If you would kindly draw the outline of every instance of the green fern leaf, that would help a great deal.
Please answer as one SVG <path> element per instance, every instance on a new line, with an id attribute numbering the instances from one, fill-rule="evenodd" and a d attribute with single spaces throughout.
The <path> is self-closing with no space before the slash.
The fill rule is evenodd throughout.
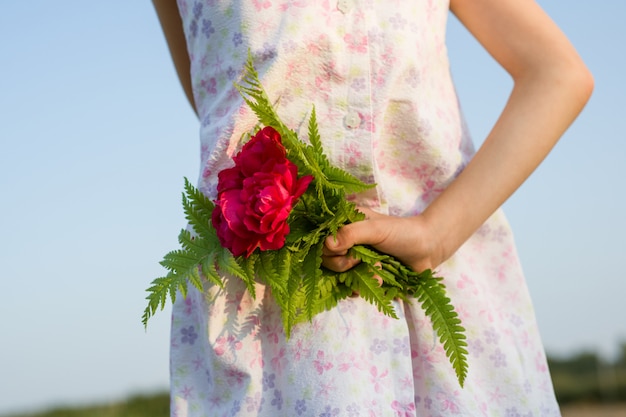
<path id="1" fill-rule="evenodd" d="M 302 267 L 303 275 L 302 275 L 305 298 L 304 314 L 306 314 L 307 319 L 311 320 L 314 314 L 313 309 L 314 305 L 319 293 L 317 285 L 318 281 L 322 274 L 321 267 L 321 259 L 323 244 L 323 242 L 319 242 L 310 248 L 304 257 L 302 263 Z M 311 271 L 316 271 L 313 273 L 309 272 Z"/>
<path id="2" fill-rule="evenodd" d="M 245 269 L 240 265 L 232 254 L 227 248 L 221 248 L 217 250 L 215 255 L 217 266 L 220 270 L 226 273 L 241 279 L 248 282 L 249 277 L 248 277 Z"/>
<path id="3" fill-rule="evenodd" d="M 321 140 L 318 128 L 315 107 L 313 107 L 311 113 L 309 120 L 308 129 L 309 142 L 310 142 L 314 155 L 316 155 L 319 162 L 320 167 L 326 168 L 330 165 L 323 150 L 323 146 Z"/>
<path id="4" fill-rule="evenodd" d="M 359 193 L 375 187 L 377 184 L 367 184 L 345 171 L 334 166 L 330 166 L 325 170 L 326 178 L 333 189 L 343 189 L 346 194 Z"/>
<path id="5" fill-rule="evenodd" d="M 353 291 L 358 292 L 361 297 L 375 306 L 381 312 L 390 317 L 397 319 L 391 300 L 386 294 L 385 289 L 381 287 L 379 282 L 375 277 L 375 272 L 367 263 L 362 263 L 345 273 L 352 276 L 345 281 L 350 282 Z"/>
<path id="6" fill-rule="evenodd" d="M 461 386 L 463 386 L 468 370 L 466 337 L 458 315 L 450 303 L 450 299 L 446 297 L 445 286 L 441 283 L 441 279 L 434 277 L 430 271 L 427 277 L 423 273 L 416 288 L 415 296 L 422 306 L 426 314 L 431 320 L 433 328 L 437 334 L 454 369 Z"/>

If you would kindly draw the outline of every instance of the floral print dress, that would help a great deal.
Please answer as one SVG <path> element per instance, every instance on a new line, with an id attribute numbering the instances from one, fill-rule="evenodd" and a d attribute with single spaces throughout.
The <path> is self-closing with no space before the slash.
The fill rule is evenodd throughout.
<path id="1" fill-rule="evenodd" d="M 463 389 L 418 302 L 395 302 L 399 320 L 381 315 L 373 306 L 356 296 L 343 301 L 335 308 L 317 315 L 312 322 L 296 326 L 289 340 L 284 336 L 280 314 L 269 292 L 260 285 L 253 300 L 239 281 L 228 278 L 225 290 L 207 284 L 204 293 L 192 289 L 186 298 L 178 297 L 173 309 L 171 337 L 171 367 L 172 415 L 179 417 L 284 416 L 326 417 L 387 416 L 487 416 L 534 417 L 559 415 L 534 314 L 508 224 L 499 210 L 438 270 L 465 327 L 469 346 L 469 373 Z M 406 216 L 420 213 L 461 171 L 475 152 L 461 113 L 450 74 L 445 41 L 449 2 L 442 0 L 178 0 L 179 8 L 186 34 L 195 100 L 200 117 L 201 163 L 198 187 L 212 199 L 216 196 L 217 172 L 232 165 L 231 156 L 238 150 L 242 134 L 251 130 L 257 122 L 232 85 L 241 73 L 249 50 L 265 87 L 284 121 L 304 138 L 311 107 L 315 106 L 325 149 L 332 162 L 378 187 L 356 197 L 359 204 L 389 215 Z"/>

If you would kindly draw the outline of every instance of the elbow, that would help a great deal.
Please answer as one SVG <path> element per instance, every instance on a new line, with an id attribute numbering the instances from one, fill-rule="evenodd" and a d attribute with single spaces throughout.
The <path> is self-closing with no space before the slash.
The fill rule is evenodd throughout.
<path id="1" fill-rule="evenodd" d="M 579 55 L 573 51 L 566 58 L 564 57 L 559 61 L 553 65 L 553 69 L 552 73 L 554 77 L 558 79 L 559 83 L 571 93 L 571 99 L 575 102 L 580 104 L 582 109 L 591 97 L 594 87 L 594 80 L 593 75 Z"/>
<path id="2" fill-rule="evenodd" d="M 582 61 L 578 61 L 577 63 L 571 64 L 564 68 L 562 68 L 560 80 L 564 87 L 568 90 L 571 102 L 574 106 L 578 107 L 578 111 L 582 110 L 589 100 L 593 92 L 595 83 L 592 73 Z"/>
<path id="3" fill-rule="evenodd" d="M 587 67 L 583 65 L 583 68 L 579 70 L 580 74 L 578 76 L 578 88 L 580 91 L 581 96 L 585 105 L 590 98 L 593 92 L 595 85 L 595 81 L 593 75 Z"/>

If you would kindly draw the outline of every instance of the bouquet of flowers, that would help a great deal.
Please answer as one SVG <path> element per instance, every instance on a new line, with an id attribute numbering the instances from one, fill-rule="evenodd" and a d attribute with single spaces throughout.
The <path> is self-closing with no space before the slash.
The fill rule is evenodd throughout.
<path id="1" fill-rule="evenodd" d="M 160 263 L 168 270 L 167 276 L 155 279 L 147 290 L 148 304 L 142 318 L 145 327 L 150 317 L 170 299 L 174 302 L 178 291 L 185 297 L 189 282 L 202 292 L 205 281 L 223 287 L 222 276 L 227 275 L 243 280 L 253 298 L 257 282 L 268 286 L 281 312 L 285 333 L 288 338 L 294 325 L 304 321 L 310 321 L 315 314 L 333 308 L 339 301 L 356 293 L 389 317 L 397 318 L 391 300 L 413 297 L 419 301 L 438 336 L 462 387 L 468 370 L 465 331 L 446 293 L 441 279 L 428 270 L 417 273 L 393 257 L 362 245 L 353 246 L 349 254 L 362 262 L 346 272 L 338 273 L 322 267 L 322 250 L 326 237 L 336 234 L 340 227 L 365 218 L 346 197 L 373 187 L 331 164 L 324 154 L 313 107 L 308 126 L 308 143 L 304 142 L 281 121 L 260 82 L 250 57 L 242 80 L 237 88 L 264 127 L 250 137 L 237 155 L 233 157 L 234 166 L 218 173 L 217 201 L 211 201 L 185 179 L 183 205 L 187 220 L 194 231 L 182 230 L 179 236 L 180 249 L 168 253 Z"/>

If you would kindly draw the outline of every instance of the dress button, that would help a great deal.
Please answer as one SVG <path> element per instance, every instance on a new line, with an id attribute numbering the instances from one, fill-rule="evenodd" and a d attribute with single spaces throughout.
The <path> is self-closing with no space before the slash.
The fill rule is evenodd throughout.
<path id="1" fill-rule="evenodd" d="M 361 123 L 361 118 L 358 112 L 354 111 L 351 111 L 347 113 L 347 114 L 344 118 L 344 126 L 349 129 L 354 129 L 359 127 Z"/>
<path id="2" fill-rule="evenodd" d="M 345 14 L 350 10 L 351 6 L 351 0 L 338 0 L 337 5 L 337 9 L 343 13 Z"/>

